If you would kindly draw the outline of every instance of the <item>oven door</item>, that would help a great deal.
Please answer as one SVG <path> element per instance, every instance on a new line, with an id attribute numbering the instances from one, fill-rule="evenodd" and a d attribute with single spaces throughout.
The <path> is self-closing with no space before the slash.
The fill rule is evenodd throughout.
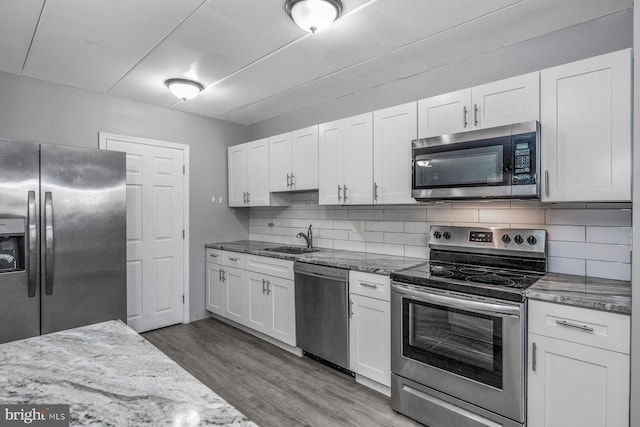
<path id="1" fill-rule="evenodd" d="M 392 372 L 398 375 L 482 408 L 520 422 L 524 422 L 524 379 L 525 313 L 524 304 L 518 304 L 416 286 L 407 285 L 394 282 L 392 288 L 391 306 L 392 328 Z"/>

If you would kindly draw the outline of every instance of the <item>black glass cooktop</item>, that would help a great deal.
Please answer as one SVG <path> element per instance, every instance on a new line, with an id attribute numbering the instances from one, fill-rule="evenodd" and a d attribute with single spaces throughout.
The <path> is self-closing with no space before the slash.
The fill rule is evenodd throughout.
<path id="1" fill-rule="evenodd" d="M 438 261 L 432 261 L 415 267 L 392 273 L 391 279 L 395 281 L 414 285 L 425 286 L 478 295 L 515 301 L 523 301 L 524 290 L 541 278 L 544 273 L 469 264 Z"/>

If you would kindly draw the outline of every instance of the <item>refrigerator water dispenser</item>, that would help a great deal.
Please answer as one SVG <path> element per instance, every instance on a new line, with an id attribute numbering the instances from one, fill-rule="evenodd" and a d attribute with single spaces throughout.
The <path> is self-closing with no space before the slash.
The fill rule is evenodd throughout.
<path id="1" fill-rule="evenodd" d="M 25 270 L 25 218 L 6 218 L 0 217 L 0 274 Z"/>

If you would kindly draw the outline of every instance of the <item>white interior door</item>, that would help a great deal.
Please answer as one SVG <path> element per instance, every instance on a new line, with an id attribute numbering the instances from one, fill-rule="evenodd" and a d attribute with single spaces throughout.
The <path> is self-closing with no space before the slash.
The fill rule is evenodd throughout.
<path id="1" fill-rule="evenodd" d="M 189 205 L 185 198 L 185 150 L 152 144 L 154 141 L 143 142 L 139 139 L 122 137 L 101 137 L 104 149 L 127 152 L 127 317 L 129 326 L 138 332 L 142 332 L 183 322 L 184 316 L 184 248 L 185 218 L 184 207 Z"/>

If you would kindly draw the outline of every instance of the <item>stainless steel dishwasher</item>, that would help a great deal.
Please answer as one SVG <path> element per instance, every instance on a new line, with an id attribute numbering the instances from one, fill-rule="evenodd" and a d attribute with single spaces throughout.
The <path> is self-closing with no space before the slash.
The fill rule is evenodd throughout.
<path id="1" fill-rule="evenodd" d="M 349 369 L 349 312 L 348 289 L 348 270 L 332 267 L 297 262 L 294 264 L 295 282 L 296 332 L 297 346 L 306 353 L 320 358 L 347 370 Z"/>

